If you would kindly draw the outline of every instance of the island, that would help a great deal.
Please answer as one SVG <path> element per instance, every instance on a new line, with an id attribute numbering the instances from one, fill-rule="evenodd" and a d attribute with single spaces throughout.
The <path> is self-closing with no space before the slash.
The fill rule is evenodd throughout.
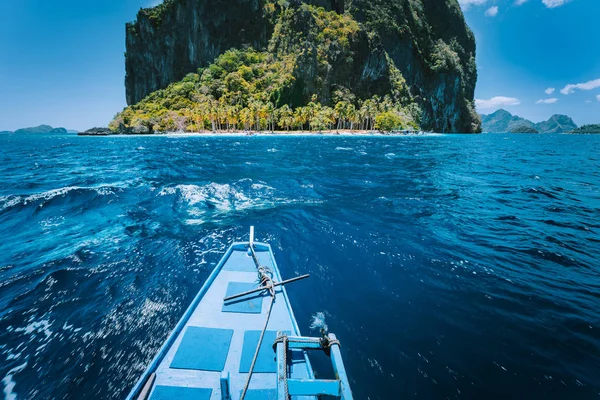
<path id="1" fill-rule="evenodd" d="M 55 128 L 49 125 L 40 125 L 34 127 L 22 128 L 15 131 L 0 131 L 0 134 L 18 134 L 16 135 L 25 134 L 59 134 L 78 133 L 75 131 L 70 131 L 62 127 Z"/>
<path id="2" fill-rule="evenodd" d="M 587 124 L 589 125 L 584 125 L 569 132 L 567 133 L 576 134 L 600 134 L 600 124 Z"/>
<path id="3" fill-rule="evenodd" d="M 258 1 L 232 0 L 226 10 L 214 10 L 200 2 L 167 0 L 157 6 L 140 10 L 136 21 L 126 25 L 126 96 L 128 105 L 108 126 L 113 133 L 150 134 L 161 132 L 272 132 L 377 131 L 420 130 L 471 133 L 480 132 L 480 119 L 474 109 L 474 92 L 476 81 L 475 40 L 456 1 L 434 3 L 422 0 L 413 0 L 409 2 L 358 0 L 352 2 L 341 0 L 262 0 Z"/>
<path id="4" fill-rule="evenodd" d="M 511 133 L 532 133 L 536 134 L 540 132 L 535 128 L 535 127 L 527 125 L 518 125 L 511 128 L 510 134 Z"/>
<path id="5" fill-rule="evenodd" d="M 482 125 L 482 131 L 490 133 L 565 133 L 577 128 L 576 124 L 569 116 L 557 114 L 551 116 L 548 120 L 537 123 L 512 114 L 504 109 L 499 109 L 493 113 L 486 115 L 481 115 Z"/>

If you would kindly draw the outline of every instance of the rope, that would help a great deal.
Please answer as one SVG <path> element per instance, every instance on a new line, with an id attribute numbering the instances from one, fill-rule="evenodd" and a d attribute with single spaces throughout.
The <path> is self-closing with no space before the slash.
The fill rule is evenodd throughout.
<path id="1" fill-rule="evenodd" d="M 255 365 L 264 336 L 265 332 L 266 332 L 271 313 L 276 297 L 272 278 L 268 275 L 271 273 L 270 268 L 259 266 L 255 256 L 254 256 L 258 269 L 260 285 L 265 287 L 269 292 L 271 300 L 263 329 L 260 336 L 253 359 L 251 364 L 246 382 L 239 400 L 244 400 L 247 391 L 250 383 Z M 251 246 L 252 254 L 255 255 Z"/>
<path id="2" fill-rule="evenodd" d="M 288 384 L 287 373 L 287 359 L 288 343 L 288 339 L 287 335 L 285 335 L 283 341 L 284 350 L 283 355 L 283 364 L 286 370 L 285 371 L 286 377 L 285 375 L 284 386 L 284 399 L 288 400 L 289 396 Z"/>
<path id="3" fill-rule="evenodd" d="M 271 300 L 264 327 L 259 338 L 258 344 L 254 355 L 246 382 L 244 388 L 240 397 L 240 400 L 244 399 L 250 383 L 253 372 L 254 367 L 257 360 L 258 355 L 263 339 L 269 320 L 272 308 L 275 301 L 274 295 Z"/>

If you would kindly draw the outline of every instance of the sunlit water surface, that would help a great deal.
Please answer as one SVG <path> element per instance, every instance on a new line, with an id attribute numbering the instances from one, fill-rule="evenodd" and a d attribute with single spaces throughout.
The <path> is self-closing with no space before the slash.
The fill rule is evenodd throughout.
<path id="1" fill-rule="evenodd" d="M 0 135 L 0 392 L 6 399 L 108 399 L 125 397 L 231 242 L 246 239 L 249 225 L 256 225 L 258 239 L 271 243 L 284 278 L 310 272 L 311 279 L 289 286 L 288 292 L 302 331 L 308 335 L 311 315 L 324 310 L 330 330 L 341 339 L 348 372 L 356 399 L 424 398 L 429 399 L 598 399 L 600 386 L 600 136 L 534 135 L 503 135 L 359 138 L 353 137 L 129 137 L 85 138 L 69 136 L 37 137 Z"/>

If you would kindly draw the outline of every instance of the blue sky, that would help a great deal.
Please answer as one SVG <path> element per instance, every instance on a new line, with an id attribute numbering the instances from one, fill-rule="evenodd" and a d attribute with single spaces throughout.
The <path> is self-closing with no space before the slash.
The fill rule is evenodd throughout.
<path id="1" fill-rule="evenodd" d="M 113 115 L 125 106 L 124 74 L 125 22 L 133 20 L 139 7 L 152 5 L 158 0 L 19 0 L 4 3 L 0 19 L 0 130 L 11 130 L 44 123 L 78 130 L 107 125 Z M 467 20 L 476 35 L 479 78 L 476 93 L 479 112 L 488 113 L 500 107 L 537 122 L 557 113 L 569 114 L 579 124 L 600 122 L 600 39 L 597 22 L 600 12 L 600 0 L 460 0 Z M 545 94 L 547 88 L 555 88 L 554 92 Z"/>
<path id="2" fill-rule="evenodd" d="M 556 113 L 570 115 L 579 125 L 587 123 L 600 123 L 600 33 L 598 26 L 600 15 L 600 0 L 459 0 L 468 23 L 475 34 L 477 42 L 477 61 L 479 76 L 476 92 L 478 112 L 489 113 L 501 108 L 536 122 L 546 119 Z"/>

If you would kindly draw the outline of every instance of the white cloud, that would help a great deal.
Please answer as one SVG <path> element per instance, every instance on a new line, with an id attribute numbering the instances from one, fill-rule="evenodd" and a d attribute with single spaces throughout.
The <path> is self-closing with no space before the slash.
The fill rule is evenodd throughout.
<path id="1" fill-rule="evenodd" d="M 487 100 L 481 99 L 476 99 L 475 102 L 477 108 L 483 109 L 487 109 L 503 107 L 508 106 L 515 106 L 520 104 L 520 100 L 516 98 L 506 97 L 501 96 L 497 96 Z"/>
<path id="2" fill-rule="evenodd" d="M 600 103 L 600 95 L 597 95 L 596 98 Z"/>
<path id="3" fill-rule="evenodd" d="M 554 88 L 547 88 L 545 91 L 546 94 L 549 95 L 550 95 L 555 92 L 556 89 Z"/>
<path id="4" fill-rule="evenodd" d="M 559 100 L 556 98 L 550 98 L 546 99 L 541 99 L 536 102 L 536 104 L 552 104 L 557 102 Z"/>
<path id="5" fill-rule="evenodd" d="M 481 5 L 486 3 L 488 1 L 486 0 L 459 0 L 459 3 L 461 7 L 465 10 L 469 9 L 472 5 Z"/>
<path id="6" fill-rule="evenodd" d="M 479 6 L 488 3 L 488 0 L 458 0 L 459 3 L 463 10 L 468 10 L 472 6 Z M 548 8 L 554 8 L 559 7 L 565 4 L 571 0 L 542 0 L 542 3 Z M 494 13 L 488 16 L 494 16 L 498 13 L 497 6 L 493 6 L 485 12 L 487 16 L 487 12 Z M 521 6 L 530 0 L 514 0 L 514 4 L 517 6 Z M 491 10 L 495 8 L 495 12 Z"/>
<path id="7" fill-rule="evenodd" d="M 600 79 L 595 79 L 597 80 L 592 80 L 584 83 L 574 84 L 569 84 L 564 87 L 560 92 L 565 95 L 569 94 L 574 93 L 575 89 L 584 90 L 592 90 L 598 88 L 600 88 Z"/>
<path id="8" fill-rule="evenodd" d="M 548 8 L 553 8 L 558 7 L 563 5 L 568 1 L 566 0 L 542 0 L 543 4 Z"/>
<path id="9" fill-rule="evenodd" d="M 489 17 L 495 17 L 498 13 L 498 8 L 497 6 L 493 6 L 486 10 L 485 15 Z"/>

